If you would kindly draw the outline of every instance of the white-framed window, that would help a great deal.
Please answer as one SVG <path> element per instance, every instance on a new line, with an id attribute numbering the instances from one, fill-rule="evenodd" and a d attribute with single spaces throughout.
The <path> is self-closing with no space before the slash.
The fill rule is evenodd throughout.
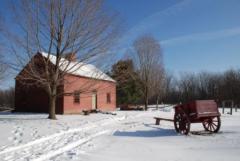
<path id="1" fill-rule="evenodd" d="M 80 103 L 80 91 L 74 91 L 74 103 Z"/>

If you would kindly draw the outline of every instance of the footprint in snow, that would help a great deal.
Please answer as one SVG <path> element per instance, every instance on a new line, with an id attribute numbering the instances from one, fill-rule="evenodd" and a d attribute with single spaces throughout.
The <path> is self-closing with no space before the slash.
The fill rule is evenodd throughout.
<path id="1" fill-rule="evenodd" d="M 15 144 L 19 144 L 22 143 L 22 140 L 17 139 L 15 140 L 14 141 Z"/>
<path id="2" fill-rule="evenodd" d="M 18 137 L 14 136 L 15 137 L 9 137 L 8 139 L 9 141 L 13 141 L 14 144 L 15 142 L 15 144 L 19 142 L 19 141 Z"/>
<path id="3" fill-rule="evenodd" d="M 24 136 L 23 135 L 23 133 L 22 132 L 18 132 L 14 134 L 17 136 L 20 137 Z"/>
<path id="4" fill-rule="evenodd" d="M 9 137 L 8 136 L 8 140 L 12 141 L 15 145 L 16 144 L 22 143 L 23 131 L 25 130 L 19 126 L 15 126 L 13 131 L 12 132 L 13 136 Z"/>
<path id="5" fill-rule="evenodd" d="M 66 152 L 68 153 L 66 154 L 69 159 L 75 159 L 77 157 L 77 153 L 72 151 L 68 151 L 70 152 Z"/>
<path id="6" fill-rule="evenodd" d="M 39 136 L 38 132 L 36 128 L 33 128 L 33 133 L 32 131 L 31 136 L 34 138 L 32 139 L 36 139 L 40 137 L 40 134 Z"/>

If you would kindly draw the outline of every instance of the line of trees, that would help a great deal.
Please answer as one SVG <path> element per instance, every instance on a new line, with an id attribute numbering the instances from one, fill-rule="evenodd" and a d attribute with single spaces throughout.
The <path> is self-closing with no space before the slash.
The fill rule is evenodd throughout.
<path id="1" fill-rule="evenodd" d="M 14 108 L 14 92 L 15 92 L 14 88 L 10 88 L 6 90 L 0 90 L 0 109 L 3 108 Z"/>
<path id="2" fill-rule="evenodd" d="M 213 99 L 220 103 L 223 101 L 229 100 L 233 101 L 236 105 L 240 105 L 240 69 L 230 69 L 221 73 L 201 72 L 196 74 L 192 73 L 186 73 L 181 75 L 178 79 L 170 75 L 166 76 L 165 84 L 164 89 L 166 93 L 162 101 L 170 103 L 178 103 L 182 102 L 182 103 L 198 99 Z"/>

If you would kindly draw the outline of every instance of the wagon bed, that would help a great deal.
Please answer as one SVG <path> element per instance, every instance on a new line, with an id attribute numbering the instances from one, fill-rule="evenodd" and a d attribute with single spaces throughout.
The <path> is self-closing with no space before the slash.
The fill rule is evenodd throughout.
<path id="1" fill-rule="evenodd" d="M 216 102 L 213 100 L 195 100 L 197 101 L 192 101 L 192 102 L 181 105 L 174 106 L 175 110 L 182 109 L 185 113 L 186 114 L 191 118 L 189 119 L 198 119 L 208 117 L 213 117 L 220 116 Z"/>

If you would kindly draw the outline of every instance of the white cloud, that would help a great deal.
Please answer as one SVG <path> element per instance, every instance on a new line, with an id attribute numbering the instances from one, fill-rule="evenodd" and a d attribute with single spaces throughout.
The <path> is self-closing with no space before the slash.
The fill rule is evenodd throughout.
<path id="1" fill-rule="evenodd" d="M 198 33 L 187 35 L 182 36 L 169 39 L 165 40 L 162 40 L 161 43 L 163 45 L 170 45 L 182 43 L 186 43 L 192 41 L 212 40 L 217 39 L 228 37 L 239 35 L 240 35 L 240 27 L 238 27 L 234 28 L 221 30 L 210 32 Z"/>

